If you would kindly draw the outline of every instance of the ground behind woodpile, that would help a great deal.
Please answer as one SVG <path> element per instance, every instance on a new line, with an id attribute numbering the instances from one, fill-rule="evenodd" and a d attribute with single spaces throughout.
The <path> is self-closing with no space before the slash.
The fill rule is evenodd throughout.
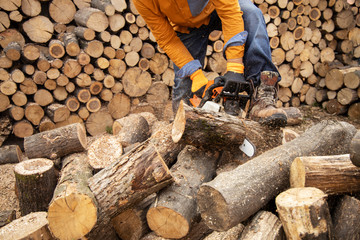
<path id="1" fill-rule="evenodd" d="M 15 192 L 15 177 L 13 172 L 15 164 L 6 164 L 4 165 L 0 165 L 0 211 L 7 210 L 11 210 L 15 209 L 17 212 L 17 217 L 21 216 L 19 215 L 19 207 L 17 199 Z M 332 120 L 345 121 L 349 123 L 354 125 L 358 129 L 360 129 L 360 119 L 354 120 L 349 119 L 347 116 L 342 116 L 330 115 L 324 110 L 318 107 L 302 106 L 300 108 L 303 114 L 304 118 L 303 122 L 300 125 L 288 127 L 296 132 L 301 133 L 311 126 L 323 120 Z M 14 144 L 16 141 L 16 139 L 11 139 L 3 144 Z M 18 143 L 22 144 L 18 138 Z"/>

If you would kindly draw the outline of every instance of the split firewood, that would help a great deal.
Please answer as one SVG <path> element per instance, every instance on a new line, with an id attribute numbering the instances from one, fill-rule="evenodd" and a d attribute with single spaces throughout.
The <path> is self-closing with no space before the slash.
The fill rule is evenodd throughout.
<path id="1" fill-rule="evenodd" d="M 223 113 L 219 113 L 211 112 L 196 108 L 191 107 L 181 102 L 175 117 L 173 129 L 172 137 L 175 142 L 182 142 L 196 146 L 222 150 L 229 149 L 237 149 L 243 142 L 246 137 L 250 141 L 256 146 L 257 154 L 281 144 L 282 136 L 280 129 L 271 129 L 271 134 L 268 127 L 262 126 L 257 122 L 253 121 L 243 120 L 233 116 Z"/>
<path id="2" fill-rule="evenodd" d="M 276 204 L 280 219 L 283 225 L 286 237 L 292 239 L 306 239 L 307 237 L 316 238 L 322 238 L 331 239 L 332 235 L 331 229 L 332 225 L 329 209 L 326 200 L 326 195 L 320 190 L 316 188 L 312 188 L 292 188 L 280 194 L 276 197 Z"/>
<path id="3" fill-rule="evenodd" d="M 18 193 L 18 197 L 19 201 L 20 211 L 23 216 L 32 212 L 41 211 L 46 211 L 51 200 L 56 184 L 56 180 L 54 164 L 51 160 L 43 158 L 34 158 L 29 160 L 23 161 L 17 164 L 14 169 L 16 184 L 16 188 Z"/>
<path id="4" fill-rule="evenodd" d="M 0 228 L 1 228 L 8 224 L 14 220 L 16 219 L 16 210 L 3 210 L 5 211 L 0 211 Z M 1 233 L 1 229 L 0 231 Z"/>
<path id="5" fill-rule="evenodd" d="M 13 221 L 0 229 L 0 239 L 12 239 L 16 240 L 27 239 L 53 239 L 53 238 L 48 228 L 47 212 L 34 212 L 24 216 L 23 216 Z"/>
<path id="6" fill-rule="evenodd" d="M 191 225 L 198 213 L 196 209 L 196 194 L 199 187 L 202 183 L 211 180 L 215 174 L 216 164 L 218 157 L 216 153 L 206 152 L 191 146 L 187 146 L 179 153 L 176 164 L 170 168 L 170 170 L 175 182 L 171 185 L 160 192 L 155 203 L 150 208 L 147 213 L 147 221 L 149 226 L 156 234 L 165 238 L 173 238 L 178 239 L 186 236 L 190 232 Z"/>
<path id="7" fill-rule="evenodd" d="M 353 164 L 358 167 L 360 167 L 360 132 L 358 129 L 358 131 L 353 138 L 350 144 L 350 159 Z"/>
<path id="8" fill-rule="evenodd" d="M 260 211 L 252 218 L 250 223 L 246 226 L 238 240 L 242 240 L 261 239 L 267 240 L 284 239 L 285 235 L 281 222 L 277 216 L 270 212 L 262 210 Z"/>
<path id="9" fill-rule="evenodd" d="M 136 143 L 140 143 L 146 140 L 150 135 L 150 131 L 148 123 L 144 117 L 139 114 L 131 114 L 127 116 L 116 120 L 115 120 L 112 126 L 112 129 L 113 133 L 119 140 L 124 147 L 126 147 L 132 144 Z"/>
<path id="10" fill-rule="evenodd" d="M 279 193 L 289 186 L 289 175 L 291 162 L 297 157 L 307 155 L 343 154 L 348 152 L 351 139 L 355 134 L 356 130 L 353 125 L 343 122 L 322 121 L 310 128 L 294 140 L 265 152 L 231 171 L 220 174 L 212 181 L 202 184 L 198 193 L 197 199 L 202 218 L 204 219 L 210 228 L 217 230 L 227 230 L 245 220 L 256 212 Z M 331 139 L 338 138 L 342 135 L 341 140 L 335 142 Z M 225 179 L 232 179 L 231 181 L 223 180 Z"/>
<path id="11" fill-rule="evenodd" d="M 349 196 L 350 195 L 345 195 L 340 199 L 335 208 L 332 214 L 333 222 L 333 235 L 334 239 L 338 240 L 343 239 L 352 239 L 360 236 L 360 231 L 358 226 L 359 224 L 360 202 L 357 198 Z"/>
<path id="12" fill-rule="evenodd" d="M 121 139 L 116 136 L 106 134 L 101 136 L 89 145 L 87 151 L 88 161 L 91 167 L 97 172 L 106 167 L 110 165 L 114 162 L 120 158 L 123 153 L 123 147 L 121 143 Z"/>
<path id="13" fill-rule="evenodd" d="M 55 123 L 60 122 L 65 120 L 70 117 L 70 112 L 68 108 L 65 105 L 57 103 L 56 103 L 49 105 L 46 109 L 47 116 Z"/>
<path id="14" fill-rule="evenodd" d="M 290 187 L 315 187 L 323 191 L 327 194 L 335 194 L 354 193 L 359 191 L 358 183 L 360 174 L 359 168 L 353 165 L 350 159 L 350 154 L 345 154 L 343 155 L 325 156 L 303 157 L 296 157 L 292 164 L 290 171 Z"/>
<path id="15" fill-rule="evenodd" d="M 61 176 L 55 190 L 51 201 L 49 205 L 47 218 L 49 222 L 49 228 L 55 237 L 61 239 L 79 239 L 86 235 L 90 231 L 97 221 L 97 204 L 94 196 L 87 185 L 87 181 L 92 175 L 92 168 L 88 163 L 86 153 L 74 153 L 64 158 L 62 163 Z"/>
<path id="16" fill-rule="evenodd" d="M 146 218 L 146 214 L 150 205 L 155 201 L 156 195 L 155 193 L 150 195 L 135 206 L 126 210 L 115 217 L 111 221 L 113 226 L 119 237 L 123 240 L 139 240 L 143 236 L 150 231 L 150 230 L 147 224 Z"/>
<path id="17" fill-rule="evenodd" d="M 0 164 L 17 163 L 21 162 L 23 159 L 23 155 L 22 151 L 18 145 L 8 145 L 0 148 Z"/>
<path id="18" fill-rule="evenodd" d="M 48 131 L 43 132 L 35 134 L 31 136 L 25 137 L 24 142 L 24 147 L 27 158 L 32 158 L 45 157 L 50 159 L 54 159 L 63 157 L 71 153 L 82 152 L 86 148 L 87 142 L 86 135 L 86 131 L 83 125 L 79 123 L 75 123 Z"/>

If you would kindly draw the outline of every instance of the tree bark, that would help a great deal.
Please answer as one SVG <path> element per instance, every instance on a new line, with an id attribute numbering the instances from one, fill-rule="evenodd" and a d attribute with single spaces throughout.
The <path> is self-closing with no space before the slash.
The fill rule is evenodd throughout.
<path id="1" fill-rule="evenodd" d="M 353 165 L 350 159 L 349 153 L 344 155 L 325 156 L 303 157 L 296 157 L 292 164 L 290 171 L 290 187 L 314 187 L 319 189 L 330 195 L 335 194 L 354 193 L 360 191 L 358 184 L 360 177 L 360 169 Z"/>
<path id="2" fill-rule="evenodd" d="M 86 153 L 76 153 L 67 156 L 63 161 L 59 182 L 55 189 L 53 197 L 49 205 L 48 214 L 49 228 L 54 236 L 60 239 L 79 239 L 86 235 L 92 229 L 96 222 L 97 218 L 97 204 L 94 196 L 88 186 L 87 182 L 90 177 L 92 177 L 92 168 L 88 163 Z"/>
<path id="3" fill-rule="evenodd" d="M 301 135 L 292 141 L 268 151 L 239 166 L 233 170 L 219 175 L 213 180 L 200 186 L 197 198 L 202 217 L 206 222 L 210 228 L 217 230 L 226 230 L 245 220 L 256 212 L 279 193 L 289 186 L 289 175 L 291 162 L 297 157 L 305 155 L 339 154 L 346 153 L 349 149 L 350 142 L 356 131 L 353 125 L 343 122 L 322 121 L 310 128 Z M 338 141 L 333 141 L 334 138 L 338 138 Z"/>
<path id="4" fill-rule="evenodd" d="M 350 159 L 355 166 L 360 167 L 360 132 L 358 129 L 358 131 L 353 138 L 350 144 Z"/>
<path id="5" fill-rule="evenodd" d="M 285 239 L 285 235 L 280 219 L 276 215 L 272 213 L 267 211 L 261 210 L 252 218 L 250 223 L 246 226 L 238 240 L 244 240 L 259 239 L 268 240 Z"/>
<path id="6" fill-rule="evenodd" d="M 22 151 L 18 145 L 8 145 L 0 148 L 0 164 L 17 163 L 21 162 L 23 157 L 23 155 Z"/>
<path id="7" fill-rule="evenodd" d="M 360 213 L 360 201 L 354 197 L 348 195 L 344 195 L 340 200 L 336 206 L 332 215 L 333 217 L 333 222 L 334 236 L 333 234 L 334 239 L 339 240 L 341 239 L 344 240 L 356 239 L 360 237 L 359 219 Z"/>
<path id="8" fill-rule="evenodd" d="M 55 174 L 54 163 L 50 160 L 43 158 L 34 158 L 29 160 L 23 161 L 17 164 L 14 169 L 20 209 L 22 216 L 24 216 L 32 212 L 41 211 L 46 211 L 56 185 L 56 178 Z"/>
<path id="9" fill-rule="evenodd" d="M 78 123 L 73 124 L 69 125 L 59 128 L 53 129 L 53 130 L 35 134 L 24 139 L 24 147 L 27 157 L 32 158 L 47 157 L 45 158 L 54 159 L 59 158 L 67 155 L 71 153 L 82 152 L 86 147 L 87 141 L 86 136 L 86 132 L 82 124 Z"/>

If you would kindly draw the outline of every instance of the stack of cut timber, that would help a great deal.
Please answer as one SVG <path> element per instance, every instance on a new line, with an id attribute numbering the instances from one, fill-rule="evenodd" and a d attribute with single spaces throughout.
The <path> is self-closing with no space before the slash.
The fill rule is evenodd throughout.
<path id="1" fill-rule="evenodd" d="M 110 130 L 114 121 L 133 112 L 150 111 L 160 117 L 169 118 L 164 112 L 168 103 L 174 78 L 173 65 L 163 50 L 158 47 L 144 20 L 138 13 L 131 1 L 119 0 L 100 1 L 96 0 L 78 1 L 65 0 L 41 1 L 34 0 L 27 2 L 17 0 L 1 1 L 0 8 L 0 43 L 2 50 L 0 56 L 0 112 L 7 111 L 14 124 L 14 134 L 21 138 L 40 132 L 76 122 L 85 122 L 88 134 L 95 135 Z M 355 64 L 360 55 L 359 1 L 346 1 L 304 0 L 292 1 L 254 0 L 264 15 L 272 49 L 272 56 L 282 75 L 278 106 L 298 106 L 302 103 L 312 105 L 318 103 L 326 105 L 330 112 L 341 114 L 349 112 L 350 118 L 359 118 L 359 90 L 358 73 L 354 72 L 344 84 L 329 87 L 326 78 L 330 68 Z M 224 43 L 221 30 L 210 33 L 204 68 L 209 79 L 213 79 L 227 70 L 222 52 Z"/>

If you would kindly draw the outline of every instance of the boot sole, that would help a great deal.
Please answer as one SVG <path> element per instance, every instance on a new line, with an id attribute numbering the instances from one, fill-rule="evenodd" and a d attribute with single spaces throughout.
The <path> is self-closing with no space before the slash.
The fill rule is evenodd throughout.
<path id="1" fill-rule="evenodd" d="M 261 118 L 259 121 L 260 124 L 265 125 L 269 127 L 277 128 L 278 127 L 285 127 L 287 124 L 287 119 L 286 115 L 279 113 L 277 113 L 265 118 Z"/>

